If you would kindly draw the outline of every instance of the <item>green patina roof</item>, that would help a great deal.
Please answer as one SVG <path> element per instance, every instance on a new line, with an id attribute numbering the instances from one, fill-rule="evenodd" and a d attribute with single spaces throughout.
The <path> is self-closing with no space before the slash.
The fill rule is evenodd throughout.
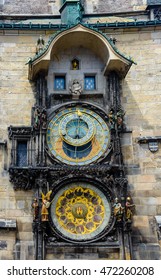
<path id="1" fill-rule="evenodd" d="M 116 20 L 112 20 L 113 17 L 111 17 L 111 21 L 106 20 L 105 22 L 99 21 L 92 23 L 90 21 L 86 23 L 82 23 L 82 25 L 85 25 L 92 28 L 109 29 L 113 29 L 113 28 L 117 29 L 124 28 L 145 28 L 152 27 L 161 26 L 161 20 L 152 20 L 144 21 L 124 20 L 120 20 L 119 16 Z M 0 30 L 56 30 L 64 28 L 65 29 L 70 27 L 70 26 L 66 24 L 56 23 L 52 20 L 47 20 L 44 22 L 45 21 L 40 19 L 37 21 L 38 20 L 33 20 L 23 21 L 16 23 L 8 23 L 0 22 Z"/>
<path id="2" fill-rule="evenodd" d="M 93 30 L 99 33 L 100 34 L 107 40 L 114 50 L 114 51 L 127 60 L 131 63 L 136 63 L 130 58 L 132 57 L 128 57 L 121 53 L 116 47 L 110 38 L 105 34 L 98 29 L 90 26 L 91 25 L 79 23 L 77 24 L 69 26 L 71 27 L 64 28 L 56 32 L 51 36 L 43 50 L 41 51 L 36 55 L 32 58 L 30 58 L 27 64 L 31 64 L 36 60 L 42 56 L 48 49 L 50 45 L 56 36 L 58 36 L 58 35 L 66 30 L 69 30 L 78 25 L 81 25 L 91 30 Z"/>

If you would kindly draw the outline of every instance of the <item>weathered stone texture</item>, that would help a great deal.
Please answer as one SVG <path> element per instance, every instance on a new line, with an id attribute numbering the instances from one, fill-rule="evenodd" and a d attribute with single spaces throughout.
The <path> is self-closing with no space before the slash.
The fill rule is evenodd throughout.
<path id="1" fill-rule="evenodd" d="M 103 259 L 118 260 L 119 258 L 119 250 L 117 249 L 109 249 L 101 248 L 103 249 L 91 248 L 85 248 L 83 251 L 84 253 L 82 254 L 82 248 L 65 248 L 59 247 L 59 250 L 54 249 L 54 247 L 51 251 L 53 252 L 48 251 L 47 254 L 46 259 L 49 260 L 57 259 L 58 260 L 62 260 L 67 259 L 65 260 L 78 259 L 83 259 L 92 260 Z"/>
<path id="2" fill-rule="evenodd" d="M 14 231 L 3 230 L 5 229 L 1 230 L 0 231 L 0 260 L 13 260 L 14 258 L 14 248 L 16 237 L 16 232 Z"/>
<path id="3" fill-rule="evenodd" d="M 122 83 L 123 89 L 124 103 L 123 105 L 126 112 L 126 117 L 125 119 L 127 127 L 132 130 L 132 144 L 127 139 L 123 140 L 123 153 L 125 164 L 130 165 L 128 174 L 129 190 L 136 205 L 133 228 L 133 241 L 135 244 L 140 242 L 144 244 L 135 247 L 134 257 L 138 259 L 159 259 L 160 255 L 158 243 L 158 238 L 156 234 L 156 224 L 151 224 L 149 218 L 157 215 L 161 215 L 161 195 L 160 178 L 161 154 L 161 145 L 156 153 L 152 153 L 149 149 L 148 144 L 139 144 L 137 140 L 138 137 L 150 136 L 161 136 L 161 130 L 160 118 L 161 98 L 160 94 L 161 86 L 160 77 L 161 65 L 160 50 L 161 36 L 160 31 L 156 32 L 146 31 L 130 31 L 124 32 L 120 31 L 112 34 L 117 40 L 116 44 L 119 50 L 132 57 L 137 64 L 132 66 L 126 78 Z M 133 171 L 132 165 L 137 166 L 137 173 Z M 145 256 L 145 250 L 147 253 Z"/>
<path id="4" fill-rule="evenodd" d="M 123 1 L 111 0 L 97 0 L 91 1 L 85 0 L 85 5 L 87 13 L 89 12 L 92 13 L 106 13 L 123 12 L 137 10 L 144 10 L 146 6 L 146 0 L 130 0 L 132 1 L 127 0 Z"/>
<path id="5" fill-rule="evenodd" d="M 2 12 L 6 14 L 46 14 L 50 13 L 50 6 L 48 5 L 48 1 L 44 0 L 35 1 L 27 0 L 29 1 L 21 0 L 5 0 L 4 3 L 4 4 L 1 9 L 2 9 Z"/>
<path id="6" fill-rule="evenodd" d="M 29 1 L 21 0 L 5 0 L 4 5 L 0 5 L 0 9 L 1 9 L 3 13 L 8 14 L 52 14 L 56 15 L 60 14 L 59 10 L 62 4 L 62 0 L 53 0 L 55 1 L 47 0 L 49 1 L 43 0 L 36 1 L 28 0 Z M 127 0 L 123 1 L 111 0 L 95 0 L 91 1 L 85 0 L 81 2 L 84 3 L 85 13 L 107 13 L 122 12 L 140 10 L 145 10 L 147 4 L 147 0 Z"/>

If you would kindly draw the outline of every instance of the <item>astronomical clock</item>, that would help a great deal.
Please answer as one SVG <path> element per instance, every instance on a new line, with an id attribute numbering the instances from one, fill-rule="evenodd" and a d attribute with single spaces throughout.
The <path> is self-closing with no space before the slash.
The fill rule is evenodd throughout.
<path id="1" fill-rule="evenodd" d="M 110 130 L 107 124 L 103 118 L 97 113 L 89 109 L 86 109 L 80 106 L 76 106 L 74 107 L 65 109 L 54 115 L 49 122 L 47 130 L 47 144 L 51 158 L 52 156 L 60 162 L 72 166 L 81 166 L 88 165 L 95 162 L 100 160 L 103 155 L 107 154 L 110 150 Z"/>
<path id="2" fill-rule="evenodd" d="M 54 255 L 55 249 L 72 247 L 78 252 L 80 247 L 88 249 L 101 247 L 105 250 L 118 250 L 121 259 L 127 259 L 126 254 L 132 255 L 130 229 L 132 213 L 132 204 L 127 196 L 127 182 L 121 149 L 121 136 L 127 132 L 124 123 L 124 111 L 121 104 L 121 80 L 126 74 L 131 64 L 127 58 L 120 56 L 105 37 L 92 29 L 79 25 L 61 33 L 59 37 L 53 37 L 46 49 L 37 54 L 29 63 L 29 78 L 35 83 L 36 93 L 36 101 L 32 109 L 31 125 L 27 127 L 8 127 L 9 137 L 12 141 L 11 154 L 11 164 L 9 169 L 10 179 L 16 189 L 33 190 L 33 201 L 32 205 L 33 217 L 33 228 L 35 247 L 35 259 L 45 259 L 48 252 Z M 62 57 L 67 49 L 62 49 L 59 62 L 55 51 L 65 46 L 65 39 L 69 34 L 68 46 L 70 54 L 73 49 L 78 51 L 78 57 L 66 55 Z M 99 49 L 90 44 L 94 37 Z M 92 66 L 96 61 L 97 71 L 93 70 Z M 77 40 L 71 41 L 72 36 L 78 36 Z M 90 61 L 88 66 L 86 60 Z M 101 47 L 104 55 L 100 51 Z"/>
<path id="3" fill-rule="evenodd" d="M 61 182 L 57 184 L 56 189 L 53 190 L 50 200 L 49 221 L 51 229 L 54 233 L 65 241 L 77 244 L 90 243 L 106 236 L 111 229 L 114 222 L 112 203 L 112 190 L 106 186 L 98 179 L 94 176 L 96 163 L 101 170 L 100 162 L 107 158 L 112 149 L 111 137 L 111 133 L 107 114 L 102 110 L 96 106 L 80 102 L 74 102 L 71 104 L 67 104 L 52 112 L 49 116 L 46 133 L 46 148 L 49 160 L 55 162 L 55 165 L 60 166 L 65 170 L 64 173 L 68 173 Z"/>

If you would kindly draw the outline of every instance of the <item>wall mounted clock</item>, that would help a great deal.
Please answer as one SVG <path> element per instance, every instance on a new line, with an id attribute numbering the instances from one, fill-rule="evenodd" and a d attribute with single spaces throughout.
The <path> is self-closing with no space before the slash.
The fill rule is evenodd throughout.
<path id="1" fill-rule="evenodd" d="M 63 237 L 74 241 L 90 241 L 99 237 L 103 232 L 107 232 L 111 224 L 111 205 L 110 200 L 100 189 L 96 188 L 93 184 L 87 182 L 83 182 L 79 182 L 71 183 L 66 184 L 63 188 L 58 191 L 54 197 L 53 201 L 51 203 L 50 213 L 52 222 L 54 227 L 59 234 Z"/>
<path id="2" fill-rule="evenodd" d="M 48 125 L 47 134 L 47 143 L 50 155 L 55 157 L 59 161 L 69 165 L 86 165 L 96 161 L 102 157 L 105 153 L 109 152 L 110 140 L 110 131 L 108 126 L 104 119 L 97 113 L 89 109 L 84 108 L 80 106 L 74 106 L 76 107 L 69 108 L 62 110 L 55 115 L 50 121 Z"/>

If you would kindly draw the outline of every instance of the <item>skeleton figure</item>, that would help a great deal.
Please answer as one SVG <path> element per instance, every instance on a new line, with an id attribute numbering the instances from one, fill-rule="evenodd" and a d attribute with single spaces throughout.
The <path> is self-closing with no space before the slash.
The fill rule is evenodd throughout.
<path id="1" fill-rule="evenodd" d="M 33 215 L 34 221 L 38 219 L 38 215 L 39 213 L 38 209 L 39 209 L 37 198 L 34 198 L 34 200 L 32 204 L 33 211 Z"/>

